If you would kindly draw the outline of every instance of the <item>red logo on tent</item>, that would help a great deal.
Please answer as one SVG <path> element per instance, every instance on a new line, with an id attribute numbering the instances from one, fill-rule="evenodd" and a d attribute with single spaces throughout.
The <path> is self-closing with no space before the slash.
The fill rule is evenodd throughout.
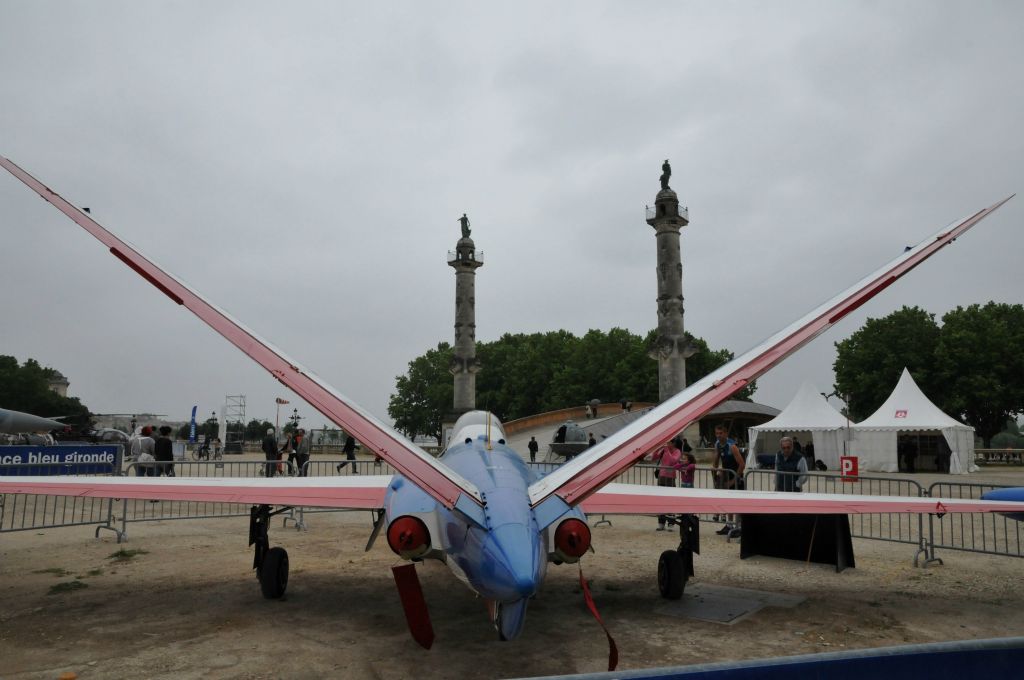
<path id="1" fill-rule="evenodd" d="M 906 418 L 909 411 L 905 410 L 896 410 L 895 414 L 895 418 Z"/>

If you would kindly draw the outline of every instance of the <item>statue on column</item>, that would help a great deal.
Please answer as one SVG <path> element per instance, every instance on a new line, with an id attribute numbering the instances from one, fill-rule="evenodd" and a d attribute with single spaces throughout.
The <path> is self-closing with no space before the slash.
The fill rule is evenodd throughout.
<path id="1" fill-rule="evenodd" d="M 470 228 L 470 222 L 465 212 L 462 217 L 458 220 L 461 226 L 462 238 L 469 238 L 471 233 Z"/>
<path id="2" fill-rule="evenodd" d="M 661 189 L 664 190 L 669 190 L 669 180 L 671 176 L 671 167 L 667 158 L 662 165 L 662 173 L 660 177 Z"/>

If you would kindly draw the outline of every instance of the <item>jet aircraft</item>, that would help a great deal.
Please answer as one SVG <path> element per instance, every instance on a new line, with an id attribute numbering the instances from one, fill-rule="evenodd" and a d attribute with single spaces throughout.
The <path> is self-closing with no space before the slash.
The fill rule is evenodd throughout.
<path id="1" fill-rule="evenodd" d="M 0 408 L 0 433 L 6 433 L 13 434 L 33 432 L 46 432 L 63 429 L 65 424 L 55 420 L 17 411 Z"/>
<path id="2" fill-rule="evenodd" d="M 528 603 L 541 587 L 549 564 L 577 563 L 592 546 L 586 514 L 674 514 L 793 513 L 830 514 L 879 513 L 1020 512 L 1022 495 L 986 500 L 754 492 L 627 485 L 611 482 L 626 468 L 880 292 L 1004 204 L 1011 196 L 943 229 L 745 353 L 652 409 L 649 413 L 542 477 L 506 444 L 501 423 L 490 413 L 473 410 L 457 421 L 452 445 L 437 459 L 351 401 L 170 274 L 6 158 L 0 157 L 1 165 L 105 245 L 112 254 L 175 303 L 188 309 L 320 412 L 398 470 L 393 476 L 310 477 L 241 479 L 92 477 L 88 478 L 0 477 L 0 493 L 251 503 L 250 543 L 255 545 L 254 565 L 264 597 L 282 597 L 288 582 L 288 558 L 283 548 L 269 546 L 267 527 L 271 515 L 294 506 L 377 510 L 379 515 L 368 548 L 382 530 L 392 551 L 409 561 L 439 559 L 488 604 L 491 620 L 502 640 L 512 640 L 522 632 Z M 428 648 L 433 639 L 413 566 L 394 568 L 412 636 Z M 666 551 L 659 564 L 659 584 L 664 595 L 678 597 L 682 556 Z"/>

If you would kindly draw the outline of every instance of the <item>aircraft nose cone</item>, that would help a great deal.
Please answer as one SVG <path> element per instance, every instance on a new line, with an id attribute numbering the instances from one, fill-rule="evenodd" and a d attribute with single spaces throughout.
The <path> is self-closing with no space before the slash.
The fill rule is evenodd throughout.
<path id="1" fill-rule="evenodd" d="M 543 564 L 541 560 L 542 552 L 540 535 L 519 524 L 509 524 L 492 530 L 491 537 L 492 548 L 490 552 L 493 559 L 493 570 L 495 590 L 501 600 L 517 599 L 532 596 L 539 587 L 542 577 L 541 571 Z"/>

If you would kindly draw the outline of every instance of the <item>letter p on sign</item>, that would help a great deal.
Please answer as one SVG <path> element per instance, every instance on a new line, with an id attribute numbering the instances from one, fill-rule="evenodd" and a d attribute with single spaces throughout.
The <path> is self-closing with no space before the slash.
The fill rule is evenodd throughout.
<path id="1" fill-rule="evenodd" d="M 845 482 L 853 482 L 857 481 L 858 471 L 858 456 L 842 456 L 840 459 L 840 464 L 842 479 Z"/>

